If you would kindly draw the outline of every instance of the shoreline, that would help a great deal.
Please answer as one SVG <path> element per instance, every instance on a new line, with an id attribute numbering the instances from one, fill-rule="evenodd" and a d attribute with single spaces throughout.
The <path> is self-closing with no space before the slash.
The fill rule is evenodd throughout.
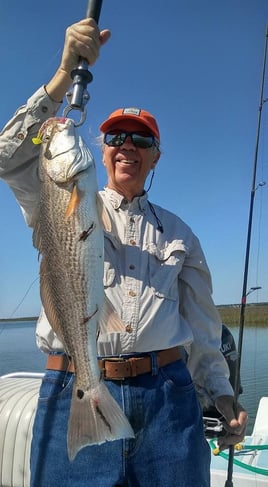
<path id="1" fill-rule="evenodd" d="M 245 322 L 245 326 L 268 326 L 268 301 L 263 303 L 250 303 L 246 305 Z M 223 323 L 230 327 L 239 326 L 240 318 L 240 304 L 230 304 L 228 305 L 216 305 L 216 309 L 217 308 Z M 0 323 L 18 322 L 29 321 L 37 321 L 38 316 L 28 316 L 26 317 L 0 318 Z"/>
<path id="2" fill-rule="evenodd" d="M 39 316 L 34 317 L 30 316 L 32 317 L 24 317 L 6 318 L 0 318 L 0 323 L 12 322 L 25 321 L 37 321 L 38 317 Z"/>

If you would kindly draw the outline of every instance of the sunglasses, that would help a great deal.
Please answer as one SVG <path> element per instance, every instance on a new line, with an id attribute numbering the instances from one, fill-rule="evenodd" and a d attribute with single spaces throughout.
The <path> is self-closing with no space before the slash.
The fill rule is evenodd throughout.
<path id="1" fill-rule="evenodd" d="M 119 133 L 106 133 L 104 136 L 104 143 L 111 147 L 118 147 L 124 144 L 127 138 L 130 137 L 132 142 L 135 147 L 146 149 L 152 147 L 153 145 L 157 146 L 156 138 L 152 135 L 142 135 L 141 133 L 131 132 L 121 132 Z"/>

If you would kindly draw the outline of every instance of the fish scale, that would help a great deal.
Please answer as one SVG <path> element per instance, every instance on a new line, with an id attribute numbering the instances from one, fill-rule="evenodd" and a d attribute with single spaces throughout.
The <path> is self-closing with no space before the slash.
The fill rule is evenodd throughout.
<path id="1" fill-rule="evenodd" d="M 41 182 L 40 213 L 37 226 L 34 230 L 33 242 L 40 252 L 42 257 L 40 268 L 40 291 L 42 303 L 51 326 L 62 342 L 66 354 L 74 360 L 75 375 L 69 419 L 67 444 L 69 457 L 72 461 L 80 449 L 86 446 L 134 436 L 133 430 L 124 414 L 109 392 L 101 378 L 97 360 L 97 336 L 98 322 L 104 305 L 105 297 L 103 287 L 104 239 L 102 226 L 99 215 L 95 164 L 91 154 L 81 137 L 77 133 L 73 121 L 69 119 L 55 118 L 47 120 L 41 128 L 38 139 L 42 140 L 39 169 Z"/>

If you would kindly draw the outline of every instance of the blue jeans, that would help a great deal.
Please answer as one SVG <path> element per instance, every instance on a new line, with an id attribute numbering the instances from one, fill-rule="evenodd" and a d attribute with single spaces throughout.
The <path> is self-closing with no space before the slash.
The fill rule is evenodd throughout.
<path id="1" fill-rule="evenodd" d="M 151 374 L 145 374 L 122 381 L 105 381 L 106 385 L 129 419 L 135 433 L 135 439 L 115 441 L 83 448 L 77 455 L 73 462 L 69 462 L 67 454 L 67 427 L 73 381 L 73 374 L 48 370 L 41 387 L 39 402 L 34 424 L 31 457 L 31 487 L 54 487 L 60 485 L 64 487 L 113 487 L 117 486 L 134 487 L 209 487 L 210 450 L 203 434 L 202 412 L 188 371 L 183 361 L 179 360 L 158 370 L 156 365 Z"/>

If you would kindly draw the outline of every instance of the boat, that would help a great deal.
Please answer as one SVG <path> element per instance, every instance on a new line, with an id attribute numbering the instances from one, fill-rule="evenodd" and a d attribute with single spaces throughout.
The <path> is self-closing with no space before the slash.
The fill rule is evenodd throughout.
<path id="1" fill-rule="evenodd" d="M 0 487 L 30 487 L 30 449 L 33 423 L 36 410 L 40 385 L 44 374 L 40 373 L 32 373 L 20 372 L 0 376 Z M 245 437 L 245 441 L 236 448 L 234 457 L 233 480 L 235 487 L 268 487 L 268 397 L 262 397 L 259 404 L 252 433 Z M 228 450 L 214 456 L 213 452 L 216 448 L 216 435 L 221 429 L 221 422 L 212 418 L 204 418 L 204 427 L 211 450 L 211 487 L 224 487 L 225 483 L 228 460 Z"/>

